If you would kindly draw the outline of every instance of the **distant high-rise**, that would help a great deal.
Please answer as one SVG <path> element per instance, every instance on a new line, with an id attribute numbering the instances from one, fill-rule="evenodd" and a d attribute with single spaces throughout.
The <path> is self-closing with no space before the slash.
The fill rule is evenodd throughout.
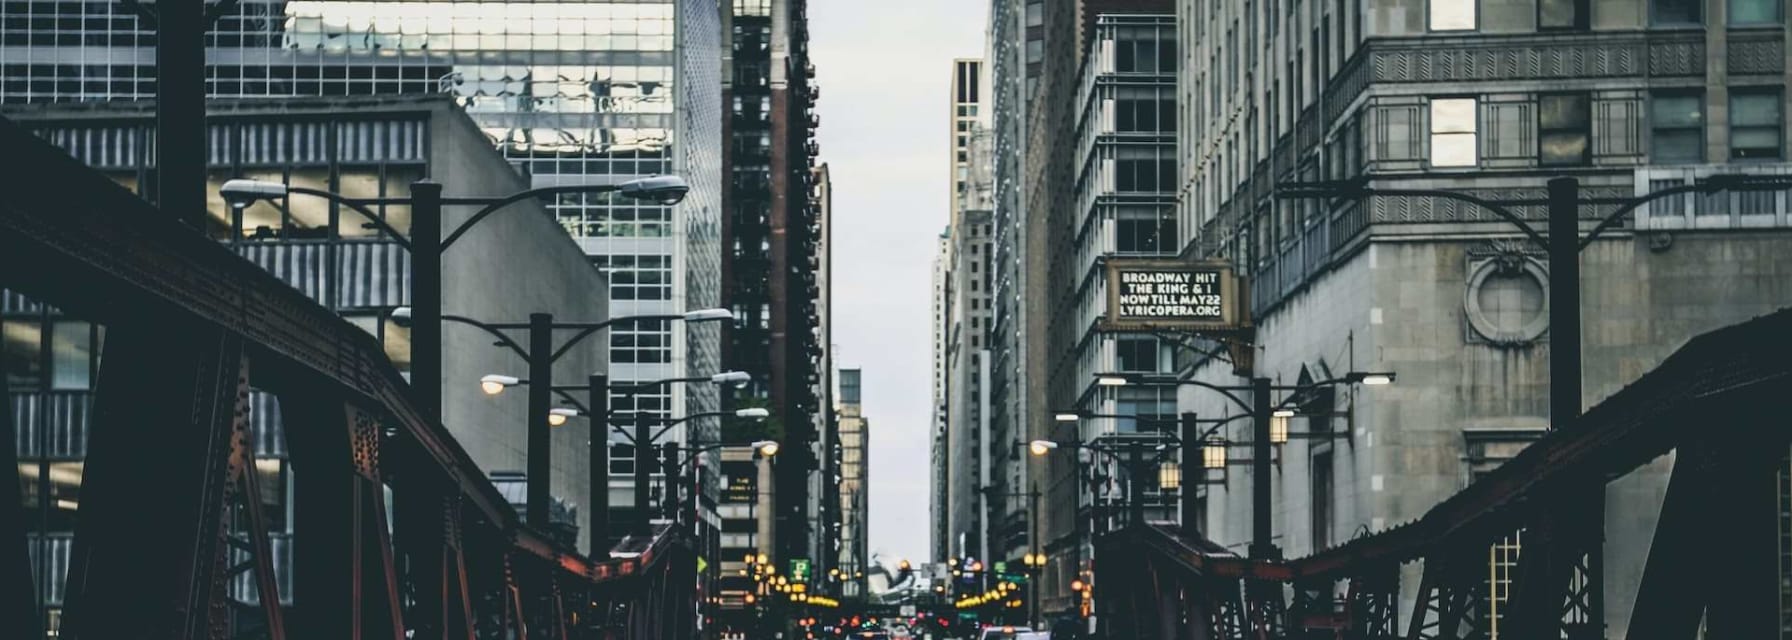
<path id="1" fill-rule="evenodd" d="M 987 335 L 991 313 L 991 187 L 988 158 L 992 138 L 984 123 L 984 68 L 981 60 L 962 59 L 953 61 L 950 92 L 951 136 L 950 174 L 953 191 L 949 205 L 949 295 L 944 322 L 943 368 L 946 403 L 945 408 L 946 467 L 944 513 L 949 556 L 988 558 L 990 481 L 991 469 L 988 393 L 989 367 Z"/>
<path id="2" fill-rule="evenodd" d="M 949 532 L 948 502 L 950 443 L 947 432 L 949 403 L 948 344 L 952 333 L 949 319 L 952 313 L 952 261 L 951 228 L 949 224 L 938 236 L 935 255 L 932 265 L 931 313 L 930 322 L 932 360 L 932 396 L 929 431 L 931 453 L 929 479 L 930 557 L 937 562 L 944 562 L 952 553 Z"/>
<path id="3" fill-rule="evenodd" d="M 869 569 L 868 522 L 869 440 L 869 420 L 863 415 L 862 398 L 862 369 L 839 369 L 838 374 L 838 429 L 840 440 L 840 458 L 838 496 L 841 512 L 837 569 L 842 573 L 842 597 L 859 598 L 866 596 L 863 573 Z"/>
<path id="4" fill-rule="evenodd" d="M 748 372 L 755 378 L 742 400 L 766 405 L 783 431 L 784 446 L 775 461 L 775 540 L 758 542 L 777 562 L 807 557 L 825 574 L 831 562 L 821 550 L 831 543 L 837 511 L 821 487 L 823 465 L 833 444 L 825 310 L 825 190 L 817 190 L 827 172 L 816 170 L 820 149 L 814 138 L 820 121 L 814 107 L 820 93 L 810 55 L 806 0 L 732 0 L 724 31 L 727 174 L 729 178 L 721 230 L 726 254 L 724 303 L 736 313 L 736 321 L 726 334 L 724 359 L 730 369 Z"/>

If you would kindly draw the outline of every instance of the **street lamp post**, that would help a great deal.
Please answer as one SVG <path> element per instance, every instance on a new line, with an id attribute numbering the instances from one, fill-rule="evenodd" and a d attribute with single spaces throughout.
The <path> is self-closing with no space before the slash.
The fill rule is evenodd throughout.
<path id="1" fill-rule="evenodd" d="M 1394 374 L 1390 372 L 1349 372 L 1344 377 L 1315 382 L 1305 385 L 1277 386 L 1267 377 L 1253 377 L 1249 386 L 1225 386 L 1192 379 L 1146 377 L 1114 374 L 1097 374 L 1097 385 L 1118 387 L 1134 384 L 1152 384 L 1194 386 L 1217 392 L 1233 403 L 1247 410 L 1253 424 L 1252 540 L 1248 554 L 1255 559 L 1272 559 L 1280 553 L 1273 543 L 1270 484 L 1272 479 L 1271 462 L 1275 413 L 1289 402 L 1275 405 L 1271 396 L 1274 391 L 1304 392 L 1308 390 L 1345 384 L 1383 385 L 1393 382 Z M 1252 402 L 1247 403 L 1236 394 L 1242 392 L 1251 392 Z M 1185 431 L 1192 417 L 1184 416 Z M 1183 446 L 1193 446 L 1192 442 L 1184 440 Z"/>
<path id="2" fill-rule="evenodd" d="M 365 217 L 411 253 L 412 307 L 415 313 L 412 335 L 413 348 L 411 369 L 414 400 L 427 419 L 441 421 L 441 372 L 442 303 L 441 256 L 457 239 L 492 213 L 523 200 L 563 194 L 616 192 L 628 198 L 668 205 L 680 203 L 690 187 L 678 176 L 648 176 L 615 184 L 555 186 L 531 189 L 501 197 L 443 197 L 443 185 L 426 179 L 412 182 L 410 198 L 353 198 L 325 190 L 290 186 L 283 183 L 246 179 L 227 180 L 218 192 L 232 207 L 243 208 L 256 201 L 288 198 L 292 194 L 310 195 L 335 202 Z M 407 239 L 368 207 L 387 205 L 411 206 L 412 228 Z M 483 207 L 444 237 L 442 222 L 443 205 L 463 205 Z"/>
<path id="3" fill-rule="evenodd" d="M 495 391 L 487 388 L 487 394 L 496 395 L 507 385 L 526 383 L 530 385 L 527 442 L 526 520 L 529 526 L 545 530 L 548 525 L 548 478 L 550 470 L 548 459 L 551 446 L 551 395 L 554 391 L 552 365 L 587 338 L 618 323 L 646 321 L 671 321 L 700 322 L 732 319 L 732 313 L 722 309 L 709 309 L 677 314 L 662 314 L 619 317 L 596 323 L 555 323 L 551 314 L 533 313 L 528 323 L 487 323 L 457 315 L 440 315 L 440 321 L 458 323 L 480 329 L 497 338 L 500 345 L 509 348 L 526 362 L 531 376 L 527 381 L 501 376 L 488 376 L 482 380 L 482 386 L 495 385 Z M 527 330 L 529 344 L 525 349 L 504 331 Z M 556 346 L 553 340 L 554 330 L 577 330 L 571 338 Z M 393 311 L 394 320 L 414 318 L 411 308 L 401 307 Z"/>
<path id="4" fill-rule="evenodd" d="M 703 418 L 732 416 L 743 418 L 761 419 L 769 417 L 769 412 L 761 408 L 748 408 L 730 411 L 707 412 L 689 415 L 679 419 L 667 421 L 658 432 L 650 432 L 651 415 L 637 410 L 634 415 L 635 425 L 634 443 L 636 456 L 635 477 L 635 491 L 636 509 L 640 515 L 634 523 L 633 534 L 644 537 L 651 533 L 649 510 L 649 467 L 652 463 L 653 456 L 652 452 L 653 442 L 672 428 L 687 421 Z M 774 443 L 772 451 L 777 451 Z"/>
<path id="5" fill-rule="evenodd" d="M 538 387 L 560 394 L 590 418 L 590 436 L 588 443 L 591 466 L 589 471 L 594 549 L 608 539 L 608 433 L 612 427 L 609 423 L 609 392 L 613 390 L 627 391 L 631 397 L 644 390 L 670 384 L 706 382 L 718 384 L 743 383 L 752 380 L 745 372 L 731 371 L 708 376 L 670 378 L 635 384 L 611 386 L 606 375 L 593 373 L 585 386 L 534 385 L 528 380 L 497 374 L 486 375 L 481 380 L 481 386 L 489 396 L 500 394 L 508 386 L 529 385 L 532 403 Z M 712 311 L 685 313 L 685 320 L 721 319 Z M 587 391 L 588 404 L 581 405 L 570 395 L 569 391 Z M 645 491 L 646 485 L 637 475 L 637 496 Z M 548 425 L 555 426 L 552 419 L 558 409 L 550 409 Z M 636 460 L 639 474 L 641 456 L 638 447 Z M 587 330 L 575 341 L 593 333 Z M 636 503 L 644 508 L 645 501 Z M 458 321 L 459 317 L 449 318 Z"/>

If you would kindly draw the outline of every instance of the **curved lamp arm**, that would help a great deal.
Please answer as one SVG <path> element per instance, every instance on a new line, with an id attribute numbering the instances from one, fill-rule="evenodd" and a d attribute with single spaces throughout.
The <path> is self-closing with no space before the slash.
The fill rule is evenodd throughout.
<path id="1" fill-rule="evenodd" d="M 286 192 L 316 196 L 342 205 L 360 214 L 379 229 L 392 236 L 397 243 L 408 251 L 411 247 L 410 240 L 365 206 L 369 204 L 408 204 L 408 201 L 400 199 L 353 199 L 330 192 L 306 187 L 288 187 Z"/>
<path id="2" fill-rule="evenodd" d="M 446 250 L 458 238 L 486 217 L 497 211 L 514 203 L 533 198 L 570 193 L 601 193 L 618 191 L 621 185 L 578 185 L 576 186 L 560 186 L 536 188 L 520 192 L 492 201 L 476 200 L 470 203 L 485 203 L 485 206 L 462 223 L 444 238 L 441 244 L 442 249 Z M 456 203 L 449 199 L 444 199 L 445 204 Z"/>
<path id="3" fill-rule="evenodd" d="M 731 411 L 718 411 L 716 412 L 707 412 L 689 415 L 667 423 L 658 431 L 651 435 L 650 442 L 656 441 L 667 432 L 677 425 L 700 418 L 732 416 L 736 414 Z"/>
<path id="4" fill-rule="evenodd" d="M 1728 181 L 1722 182 L 1709 181 L 1704 183 L 1671 187 L 1650 193 L 1622 204 L 1617 209 L 1600 221 L 1578 245 L 1578 250 L 1585 250 L 1601 233 L 1624 217 L 1644 205 L 1663 198 L 1691 193 L 1712 193 L 1730 188 Z"/>
<path id="5" fill-rule="evenodd" d="M 627 321 L 634 322 L 644 321 L 677 320 L 685 319 L 683 314 L 659 314 L 657 315 L 648 315 L 626 316 L 609 319 L 603 322 L 581 327 L 580 331 L 554 351 L 549 360 L 556 361 L 578 344 L 595 333 L 618 323 Z"/>
<path id="6" fill-rule="evenodd" d="M 454 322 L 478 328 L 497 338 L 501 344 L 508 347 L 526 362 L 529 360 L 528 351 L 503 332 L 489 325 L 467 317 L 444 314 L 440 319 L 446 322 Z"/>

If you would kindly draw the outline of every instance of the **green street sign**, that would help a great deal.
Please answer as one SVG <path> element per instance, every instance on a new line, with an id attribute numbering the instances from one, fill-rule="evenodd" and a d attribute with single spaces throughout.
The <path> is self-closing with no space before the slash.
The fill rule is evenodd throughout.
<path id="1" fill-rule="evenodd" d="M 812 565 L 810 560 L 805 558 L 797 558 L 790 560 L 788 573 L 790 581 L 797 582 L 806 582 L 810 579 L 812 571 Z"/>

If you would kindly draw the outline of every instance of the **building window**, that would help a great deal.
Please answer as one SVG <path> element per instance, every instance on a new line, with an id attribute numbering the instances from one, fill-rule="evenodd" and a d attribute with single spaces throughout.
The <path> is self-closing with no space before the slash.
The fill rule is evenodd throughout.
<path id="1" fill-rule="evenodd" d="M 1435 167 L 1474 167 L 1477 162 L 1477 101 L 1473 98 L 1441 98 L 1430 101 L 1430 120 L 1431 164 Z"/>
<path id="2" fill-rule="evenodd" d="M 1477 25 L 1477 0 L 1429 0 L 1429 29 L 1434 31 L 1474 30 Z"/>
<path id="3" fill-rule="evenodd" d="M 1332 455 L 1330 451 L 1314 455 L 1311 470 L 1311 520 L 1312 550 L 1317 551 L 1331 547 L 1332 511 L 1332 486 L 1333 472 Z"/>
<path id="4" fill-rule="evenodd" d="M 1651 0 L 1651 23 L 1655 25 L 1697 25 L 1702 23 L 1702 0 Z"/>
<path id="5" fill-rule="evenodd" d="M 1728 9 L 1729 21 L 1730 25 L 1754 25 L 1777 24 L 1781 21 L 1780 9 L 1782 0 L 1729 0 Z"/>
<path id="6" fill-rule="evenodd" d="M 1159 372 L 1159 345 L 1157 339 L 1149 337 L 1124 336 L 1116 338 L 1116 359 L 1120 372 L 1138 372 L 1155 373 Z"/>
<path id="7" fill-rule="evenodd" d="M 1167 149 L 1154 146 L 1120 146 L 1116 152 L 1116 171 L 1115 180 L 1116 190 L 1120 192 L 1147 192 L 1168 191 L 1174 188 L 1176 168 L 1173 149 Z"/>
<path id="8" fill-rule="evenodd" d="M 1730 142 L 1732 159 L 1776 159 L 1781 157 L 1781 92 L 1777 89 L 1734 89 L 1730 98 Z"/>
<path id="9" fill-rule="evenodd" d="M 1547 94 L 1539 96 L 1538 116 L 1539 122 L 1539 160 L 1541 165 L 1552 166 L 1585 164 L 1589 161 L 1590 145 L 1590 98 L 1588 93 L 1569 94 Z"/>
<path id="10" fill-rule="evenodd" d="M 1120 254 L 1159 253 L 1169 251 L 1175 242 L 1175 215 L 1149 207 L 1123 207 L 1116 212 L 1116 228 L 1115 251 Z"/>
<path id="11" fill-rule="evenodd" d="M 1703 95 L 1696 93 L 1657 93 L 1651 97 L 1650 125 L 1651 129 L 1650 154 L 1652 162 L 1658 164 L 1673 164 L 1698 163 L 1704 160 L 1703 128 L 1705 120 L 1703 116 Z"/>
<path id="12" fill-rule="evenodd" d="M 1118 28 L 1115 33 L 1115 71 L 1119 73 L 1173 73 L 1175 69 L 1175 45 L 1173 39 L 1163 36 L 1158 29 L 1150 27 Z"/>
<path id="13" fill-rule="evenodd" d="M 1172 90 L 1143 87 L 1123 87 L 1118 90 L 1115 103 L 1116 110 L 1115 131 L 1120 132 L 1143 132 L 1150 133 L 1175 131 L 1175 104 Z"/>
<path id="14" fill-rule="evenodd" d="M 1539 30 L 1568 30 L 1583 31 L 1589 28 L 1588 0 L 1538 0 L 1537 17 Z"/>

